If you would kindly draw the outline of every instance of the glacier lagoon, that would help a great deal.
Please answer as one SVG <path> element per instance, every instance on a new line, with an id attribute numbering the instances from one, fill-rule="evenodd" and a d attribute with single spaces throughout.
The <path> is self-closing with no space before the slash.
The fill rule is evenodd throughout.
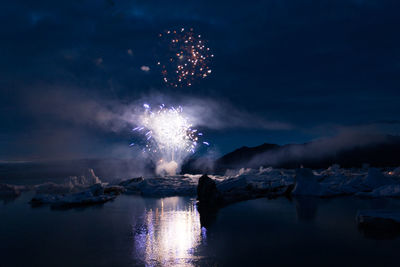
<path id="1" fill-rule="evenodd" d="M 1 266 L 186 266 L 291 265 L 297 264 L 318 265 L 394 265 L 400 242 L 400 233 L 377 235 L 358 228 L 355 218 L 358 210 L 371 209 L 381 209 L 400 210 L 400 200 L 383 198 L 375 199 L 364 199 L 353 197 L 341 197 L 326 199 L 303 197 L 269 199 L 263 198 L 239 202 L 220 209 L 211 223 L 204 228 L 200 223 L 200 215 L 196 208 L 196 199 L 192 197 L 147 198 L 133 195 L 122 195 L 114 200 L 98 206 L 82 207 L 65 210 L 57 210 L 47 207 L 32 207 L 27 204 L 33 196 L 33 192 L 25 192 L 17 199 L 0 201 L 0 236 Z"/>

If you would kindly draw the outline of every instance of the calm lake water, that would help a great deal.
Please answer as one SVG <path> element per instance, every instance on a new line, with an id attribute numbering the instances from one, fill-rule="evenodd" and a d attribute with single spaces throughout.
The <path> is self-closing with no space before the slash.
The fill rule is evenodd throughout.
<path id="1" fill-rule="evenodd" d="M 356 227 L 355 217 L 357 209 L 372 209 L 393 208 L 400 209 L 400 202 L 396 200 L 364 200 L 353 198 L 339 198 L 326 200 L 316 199 L 259 199 L 237 203 L 220 210 L 212 224 L 206 229 L 200 225 L 200 216 L 196 209 L 194 198 L 174 197 L 160 199 L 126 195 L 119 196 L 115 201 L 96 207 L 66 210 L 52 210 L 48 207 L 31 208 L 28 202 L 34 194 L 25 192 L 21 197 L 9 202 L 0 202 L 0 266 L 208 266 L 313 265 L 336 266 L 341 265 L 394 266 L 398 265 L 398 252 L 400 248 L 400 239 L 395 236 L 380 239 L 368 237 Z"/>

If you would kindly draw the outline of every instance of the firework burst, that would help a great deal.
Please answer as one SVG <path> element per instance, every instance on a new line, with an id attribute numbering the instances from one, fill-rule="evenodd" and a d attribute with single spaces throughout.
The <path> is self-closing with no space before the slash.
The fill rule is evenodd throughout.
<path id="1" fill-rule="evenodd" d="M 144 110 L 143 114 L 140 118 L 140 125 L 134 128 L 133 131 L 139 134 L 144 142 L 143 151 L 149 153 L 158 164 L 175 164 L 177 168 L 190 153 L 194 153 L 199 143 L 199 139 L 203 134 L 196 129 L 195 130 L 183 112 L 183 108 L 181 106 L 168 108 L 163 104 L 154 110 L 147 104 L 143 104 Z M 205 141 L 201 143 L 207 146 L 210 144 Z M 133 142 L 130 146 L 134 146 Z"/>
<path id="2" fill-rule="evenodd" d="M 209 66 L 211 60 L 214 56 L 211 52 L 209 47 L 207 47 L 206 41 L 201 38 L 201 35 L 196 35 L 193 31 L 193 29 L 185 30 L 185 27 L 178 30 L 169 30 L 159 34 L 163 48 L 167 47 L 165 63 L 161 60 L 156 63 L 161 67 L 161 73 L 163 77 L 163 81 L 169 86 L 176 87 L 191 86 L 196 79 L 202 79 L 208 77 L 212 71 Z M 162 58 L 165 58 L 164 53 Z"/>

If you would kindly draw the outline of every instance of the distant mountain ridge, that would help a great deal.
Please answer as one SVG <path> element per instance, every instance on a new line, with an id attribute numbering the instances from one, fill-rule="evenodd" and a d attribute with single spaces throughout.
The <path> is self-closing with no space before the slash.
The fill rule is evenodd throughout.
<path id="1" fill-rule="evenodd" d="M 264 144 L 254 147 L 250 147 L 244 146 L 231 152 L 226 154 L 220 158 L 218 159 L 217 163 L 220 164 L 224 165 L 229 164 L 239 164 L 243 162 L 245 162 L 251 158 L 261 153 L 268 152 L 266 151 L 276 150 L 280 148 L 281 146 L 274 144 L 264 143 Z"/>
<path id="2" fill-rule="evenodd" d="M 280 145 L 268 143 L 253 147 L 248 147 L 244 146 L 233 151 L 211 162 L 202 158 L 192 158 L 182 167 L 182 171 L 186 173 L 198 173 L 202 172 L 223 174 L 227 169 L 254 168 L 262 167 L 288 168 L 298 168 L 302 166 L 315 169 L 322 168 L 326 168 L 334 164 L 338 164 L 345 168 L 360 167 L 364 164 L 368 164 L 374 167 L 395 167 L 400 166 L 400 136 L 383 135 L 377 136 L 372 136 L 370 141 L 365 135 L 359 137 L 353 136 L 349 139 L 348 137 L 320 140 L 302 144 L 294 144 Z"/>
<path id="3" fill-rule="evenodd" d="M 338 164 L 344 167 L 360 167 L 364 164 L 368 164 L 375 167 L 391 167 L 400 166 L 400 136 L 386 136 L 385 140 L 374 142 L 361 146 L 357 145 L 335 151 L 319 151 L 314 154 L 311 150 L 318 146 L 312 142 L 303 144 L 290 144 L 281 146 L 274 144 L 265 143 L 259 146 L 253 147 L 242 147 L 227 154 L 216 160 L 214 168 L 218 172 L 228 169 L 235 169 L 243 167 L 249 167 L 253 168 L 261 166 L 267 167 L 269 166 L 283 168 L 297 168 L 301 166 L 311 168 L 326 168 L 334 164 Z"/>

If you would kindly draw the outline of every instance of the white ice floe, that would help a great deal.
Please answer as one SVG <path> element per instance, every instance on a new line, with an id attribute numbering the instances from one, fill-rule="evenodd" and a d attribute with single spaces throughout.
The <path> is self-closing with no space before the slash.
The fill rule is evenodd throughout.
<path id="1" fill-rule="evenodd" d="M 260 168 L 259 170 L 251 170 L 247 169 L 244 171 L 240 171 L 236 174 L 222 181 L 216 181 L 217 197 L 219 201 L 223 205 L 243 200 L 268 196 L 273 197 L 288 193 L 287 192 L 289 187 L 292 186 L 294 181 L 292 171 L 281 170 L 269 168 L 265 169 Z"/>
<path id="2" fill-rule="evenodd" d="M 289 192 L 284 190 L 293 187 L 291 194 L 296 195 L 312 196 L 321 197 L 331 197 L 343 195 L 363 195 L 378 190 L 372 195 L 379 196 L 397 197 L 398 184 L 400 184 L 400 179 L 396 179 L 392 176 L 377 168 L 361 169 L 343 169 L 338 165 L 334 165 L 324 170 L 312 170 L 303 168 L 294 170 L 267 168 L 252 169 L 244 168 L 237 170 L 227 170 L 224 176 L 208 176 L 216 182 L 217 189 L 223 194 L 227 193 L 240 195 L 245 194 L 249 195 L 254 194 L 259 196 L 261 192 L 270 192 L 274 190 L 286 194 Z M 124 181 L 119 184 L 125 188 L 128 193 L 133 193 L 148 196 L 195 195 L 198 181 L 201 175 L 185 174 L 186 175 L 133 179 Z"/>
<path id="3" fill-rule="evenodd" d="M 66 179 L 63 183 L 48 182 L 34 186 L 35 191 L 39 194 L 62 194 L 82 191 L 90 186 L 101 183 L 101 180 L 97 177 L 92 169 L 88 169 L 84 175 L 78 176 L 71 176 Z"/>
<path id="4" fill-rule="evenodd" d="M 342 195 L 354 195 L 362 197 L 400 197 L 400 177 L 396 176 L 400 168 L 390 170 L 388 169 L 382 170 L 374 168 L 364 169 L 344 169 L 337 165 L 324 170 L 312 170 L 303 168 L 295 170 L 269 168 L 230 170 L 223 176 L 209 175 L 216 183 L 218 190 L 225 193 L 243 195 L 243 194 L 260 196 L 260 194 L 273 192 L 279 194 L 287 194 L 322 197 L 332 197 Z M 201 174 L 187 174 L 181 175 L 162 177 L 137 178 L 125 180 L 106 190 L 140 195 L 157 197 L 186 195 L 195 196 L 197 192 L 197 185 Z M 58 194 L 72 195 L 74 193 L 85 191 L 91 186 L 97 184 L 106 187 L 90 168 L 84 175 L 67 178 L 63 183 L 50 182 L 29 187 L 5 185 L 0 185 L 0 195 L 18 195 L 22 190 L 33 189 L 39 195 Z M 51 200 L 60 196 L 47 197 Z"/>
<path id="5" fill-rule="evenodd" d="M 126 189 L 122 186 L 114 185 L 109 187 L 106 183 L 102 183 L 100 179 L 95 175 L 93 169 L 88 169 L 84 175 L 70 177 L 60 184 L 50 182 L 33 186 L 37 194 L 31 201 L 31 205 L 39 205 L 48 204 L 54 207 L 66 208 L 70 207 L 91 205 L 104 203 L 111 200 L 115 199 L 116 196 L 126 191 Z"/>
<path id="6" fill-rule="evenodd" d="M 123 181 L 118 184 L 124 187 L 127 193 L 134 194 L 139 194 L 145 196 L 163 196 L 186 195 L 195 195 L 197 186 L 198 179 L 197 177 L 175 176 L 169 176 L 169 177 L 141 178 L 136 178 Z"/>
<path id="7" fill-rule="evenodd" d="M 136 194 L 146 196 L 155 197 L 178 196 L 195 196 L 196 194 L 197 186 L 199 178 L 203 175 L 199 174 L 183 174 L 185 175 L 180 175 L 161 177 L 150 177 L 142 178 L 142 177 L 124 180 L 118 183 L 118 185 L 123 187 L 126 189 L 126 193 L 131 194 Z M 222 176 L 210 175 L 211 178 L 218 182 L 225 180 L 226 178 Z"/>
<path id="8" fill-rule="evenodd" d="M 349 183 L 351 188 L 355 189 L 354 192 L 356 196 L 365 197 L 390 197 L 395 196 L 394 194 L 398 183 L 393 178 L 386 176 L 378 169 L 374 168 L 370 168 L 367 175 L 363 179 L 363 177 L 358 178 L 357 180 L 352 183 Z"/>
<path id="9" fill-rule="evenodd" d="M 371 192 L 360 192 L 356 194 L 356 196 L 363 197 L 369 197 L 374 198 L 385 197 L 400 198 L 400 184 L 388 184 L 390 185 L 385 185 L 377 188 L 375 189 Z"/>
<path id="10" fill-rule="evenodd" d="M 314 173 L 309 169 L 298 169 L 296 172 L 295 181 L 295 185 L 291 195 L 296 195 L 319 196 L 329 196 L 334 195 L 333 191 L 329 188 L 332 186 L 332 183 L 325 184 L 325 186 L 319 183 L 319 176 L 314 175 Z"/>
<path id="11" fill-rule="evenodd" d="M 57 194 L 55 195 L 43 194 L 35 196 L 31 201 L 31 205 L 39 205 L 48 204 L 53 207 L 66 208 L 71 207 L 91 205 L 104 203 L 111 200 L 115 199 L 116 195 L 115 193 L 106 194 L 102 185 L 100 184 L 95 184 L 86 190 L 78 193 L 66 194 Z"/>
<path id="12" fill-rule="evenodd" d="M 350 195 L 376 197 L 382 196 L 391 197 L 397 197 L 398 182 L 394 179 L 385 175 L 381 170 L 374 168 L 370 168 L 366 174 L 364 170 L 344 169 L 336 168 L 328 168 L 327 170 L 310 172 L 312 171 L 305 169 L 300 169 L 296 171 L 295 181 L 295 186 L 292 194 L 297 195 L 302 195 L 326 197 L 330 197 L 340 195 Z"/>
<path id="13" fill-rule="evenodd" d="M 319 175 L 315 175 L 315 173 L 308 169 L 297 169 L 295 177 L 295 184 L 294 188 L 292 192 L 293 195 L 314 196 L 321 197 L 330 197 L 342 195 L 349 194 L 346 183 L 349 178 L 345 177 L 339 170 L 335 170 L 329 169 L 325 172 L 320 173 Z"/>

